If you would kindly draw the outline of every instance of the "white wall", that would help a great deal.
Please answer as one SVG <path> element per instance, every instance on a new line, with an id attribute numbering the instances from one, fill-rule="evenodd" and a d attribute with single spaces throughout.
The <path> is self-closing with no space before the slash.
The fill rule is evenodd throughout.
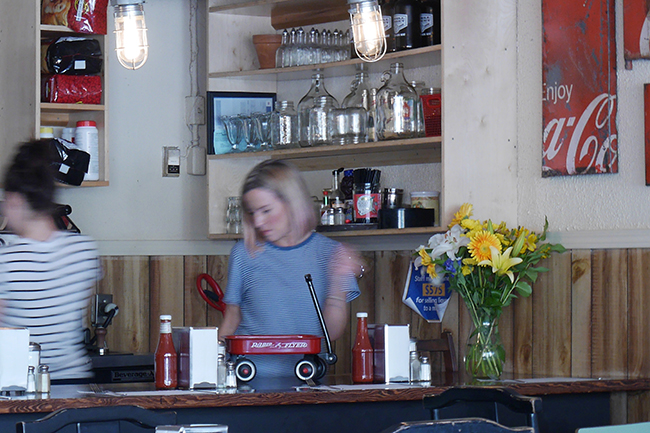
<path id="1" fill-rule="evenodd" d="M 644 186 L 643 83 L 650 80 L 650 61 L 635 61 L 631 71 L 625 70 L 622 58 L 622 0 L 617 0 L 619 174 L 541 179 L 542 116 L 541 109 L 541 0 L 526 3 L 512 0 L 445 2 L 444 85 L 446 89 L 445 114 L 458 119 L 454 127 L 445 131 L 446 157 L 462 162 L 446 168 L 448 209 L 468 200 L 475 203 L 477 216 L 509 221 L 539 229 L 548 215 L 553 238 L 569 247 L 638 246 L 650 245 L 650 189 Z M 180 178 L 162 178 L 162 146 L 179 145 L 185 154 L 191 136 L 184 122 L 184 97 L 190 94 L 189 61 L 189 1 L 157 0 L 145 3 L 151 53 L 147 64 L 138 71 L 123 70 L 114 57 L 112 41 L 109 48 L 110 124 L 110 187 L 82 188 L 62 190 L 61 201 L 73 205 L 73 220 L 87 233 L 98 239 L 103 254 L 227 254 L 233 242 L 207 241 L 206 176 L 189 176 L 183 159 Z M 383 248 L 408 248 L 418 245 L 420 240 L 391 238 L 383 244 Z M 203 16 L 204 1 L 198 7 Z"/>
<path id="2" fill-rule="evenodd" d="M 618 120 L 619 174 L 614 174 L 548 178 L 541 179 L 542 108 L 541 97 L 542 93 L 541 1 L 518 2 L 518 159 L 518 219 L 520 224 L 536 226 L 547 215 L 555 239 L 576 247 L 650 246 L 650 216 L 650 187 L 645 186 L 643 98 L 643 83 L 650 82 L 650 60 L 633 61 L 633 70 L 625 70 L 623 56 L 623 0 L 616 0 L 617 65 L 618 79 Z"/>
<path id="3" fill-rule="evenodd" d="M 145 2 L 145 10 L 150 50 L 148 62 L 141 68 L 134 71 L 122 68 L 115 57 L 114 38 L 110 38 L 105 54 L 109 62 L 109 110 L 110 183 L 109 187 L 64 189 L 60 193 L 60 200 L 73 206 L 72 219 L 83 231 L 98 240 L 102 254 L 126 255 L 131 254 L 207 254 L 228 253 L 231 243 L 215 243 L 207 240 L 206 176 L 188 175 L 186 159 L 181 160 L 181 177 L 162 178 L 162 146 L 179 146 L 184 157 L 192 136 L 185 123 L 185 96 L 190 95 L 189 63 L 190 59 L 190 1 L 157 0 Z M 200 17 L 204 17 L 205 2 L 199 2 Z M 205 127 L 201 128 L 201 140 L 205 144 Z M 108 31 L 111 36 L 114 27 L 111 18 Z M 203 93 L 205 77 L 199 80 Z M 202 35 L 206 32 L 203 26 L 199 31 Z M 200 70 L 205 71 L 205 66 L 200 64 Z"/>

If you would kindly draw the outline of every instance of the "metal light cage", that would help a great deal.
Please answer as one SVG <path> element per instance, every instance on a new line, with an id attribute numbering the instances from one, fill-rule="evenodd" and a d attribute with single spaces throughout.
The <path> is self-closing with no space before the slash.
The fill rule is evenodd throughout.
<path id="1" fill-rule="evenodd" d="M 386 41 L 381 10 L 376 0 L 348 0 L 352 31 L 353 33 L 355 50 L 360 59 L 367 62 L 375 62 L 381 59 L 386 52 Z"/>
<path id="2" fill-rule="evenodd" d="M 128 69 L 137 69 L 143 66 L 147 60 L 149 49 L 147 39 L 147 30 L 145 20 L 144 10 L 142 5 L 143 1 L 133 0 L 112 0 L 112 4 L 115 8 L 114 15 L 115 23 L 116 51 L 118 59 L 121 65 Z"/>

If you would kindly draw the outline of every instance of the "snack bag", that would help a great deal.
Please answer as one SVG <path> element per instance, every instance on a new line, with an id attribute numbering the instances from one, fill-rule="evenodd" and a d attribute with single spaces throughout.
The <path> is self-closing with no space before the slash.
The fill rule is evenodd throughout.
<path id="1" fill-rule="evenodd" d="M 74 0 L 42 0 L 41 17 L 41 24 L 55 25 L 68 26 L 68 13 L 71 7 L 71 2 Z"/>
<path id="2" fill-rule="evenodd" d="M 107 14 L 108 0 L 71 0 L 71 6 L 67 12 L 67 25 L 73 30 L 78 33 L 107 34 Z"/>

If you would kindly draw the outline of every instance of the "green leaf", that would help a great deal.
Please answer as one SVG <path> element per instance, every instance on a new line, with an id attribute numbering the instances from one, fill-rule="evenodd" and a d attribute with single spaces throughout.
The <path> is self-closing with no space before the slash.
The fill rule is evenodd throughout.
<path id="1" fill-rule="evenodd" d="M 526 297 L 530 296 L 532 293 L 532 288 L 529 284 L 524 281 L 520 281 L 517 283 L 516 288 L 518 292 L 521 296 Z"/>

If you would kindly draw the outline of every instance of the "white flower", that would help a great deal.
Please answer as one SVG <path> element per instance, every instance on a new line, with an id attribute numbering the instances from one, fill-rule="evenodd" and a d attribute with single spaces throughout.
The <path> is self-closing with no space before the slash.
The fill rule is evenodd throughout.
<path id="1" fill-rule="evenodd" d="M 445 254 L 452 260 L 456 260 L 456 254 L 461 246 L 465 246 L 469 244 L 469 238 L 462 236 L 464 230 L 458 225 L 454 225 L 450 230 L 443 234 L 437 234 L 432 236 L 429 240 L 428 245 L 431 250 L 430 256 L 435 260 L 442 255 Z M 423 247 L 422 246 L 418 248 L 418 250 Z"/>

